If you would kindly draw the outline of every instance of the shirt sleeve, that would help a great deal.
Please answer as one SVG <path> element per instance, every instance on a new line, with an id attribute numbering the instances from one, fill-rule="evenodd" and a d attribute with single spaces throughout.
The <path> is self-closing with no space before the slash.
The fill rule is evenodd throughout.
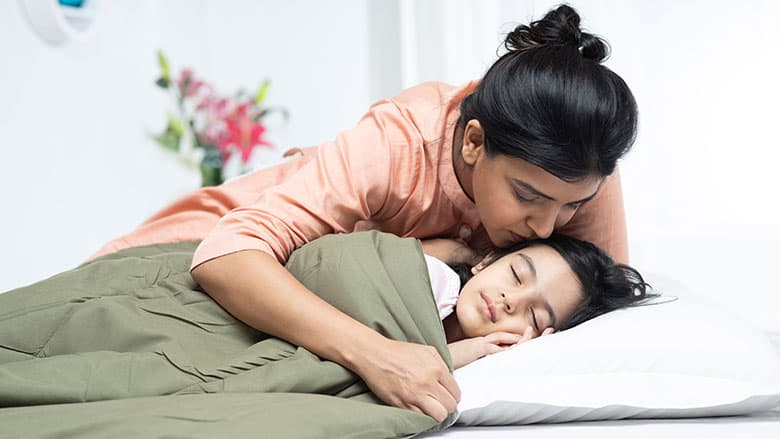
<path id="1" fill-rule="evenodd" d="M 627 233 L 625 215 L 619 170 L 617 167 L 614 173 L 606 178 L 599 189 L 598 193 L 593 199 L 586 203 L 577 211 L 572 220 L 560 229 L 561 233 L 583 240 L 591 242 L 604 250 L 618 263 L 628 263 L 628 254 Z"/>
<path id="2" fill-rule="evenodd" d="M 352 231 L 356 222 L 376 218 L 386 213 L 399 210 L 399 197 L 390 197 L 390 188 L 402 185 L 397 176 L 405 174 L 398 168 L 407 166 L 398 151 L 399 145 L 405 151 L 423 143 L 421 137 L 415 126 L 406 119 L 392 101 L 385 100 L 375 103 L 354 129 L 340 133 L 334 141 L 320 145 L 306 164 L 282 179 L 281 183 L 263 190 L 255 202 L 236 208 L 223 217 L 197 248 L 192 261 L 192 268 L 211 259 L 242 250 L 255 249 L 274 255 L 280 263 L 284 263 L 293 250 L 318 237 L 330 233 Z"/>

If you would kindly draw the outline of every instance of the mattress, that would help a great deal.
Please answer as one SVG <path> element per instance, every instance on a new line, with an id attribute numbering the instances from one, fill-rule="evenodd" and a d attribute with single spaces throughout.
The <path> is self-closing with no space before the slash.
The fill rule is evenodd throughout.
<path id="1" fill-rule="evenodd" d="M 580 439 L 607 439 L 678 438 L 697 438 L 701 437 L 711 439 L 729 438 L 774 439 L 780 437 L 780 408 L 770 411 L 747 416 L 715 418 L 603 421 L 567 423 L 563 424 L 545 424 L 518 426 L 484 427 L 453 427 L 442 432 L 425 435 L 424 438 L 435 438 L 458 439 L 494 438 L 553 439 L 572 437 Z"/>
<path id="2" fill-rule="evenodd" d="M 711 418 L 669 419 L 644 419 L 580 422 L 510 426 L 472 427 L 454 426 L 442 432 L 426 434 L 425 438 L 467 439 L 486 438 L 511 438 L 536 439 L 576 437 L 578 439 L 620 439 L 629 438 L 634 439 L 653 438 L 690 438 L 705 437 L 709 439 L 732 438 L 771 439 L 780 438 L 780 407 L 773 410 L 742 416 Z M 780 356 L 780 333 L 768 334 Z"/>

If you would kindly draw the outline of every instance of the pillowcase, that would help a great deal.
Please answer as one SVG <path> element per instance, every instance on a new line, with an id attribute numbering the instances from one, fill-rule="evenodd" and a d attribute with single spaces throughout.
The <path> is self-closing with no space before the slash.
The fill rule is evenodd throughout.
<path id="1" fill-rule="evenodd" d="M 637 418 L 675 418 L 737 415 L 770 409 L 780 405 L 780 358 L 767 337 L 726 311 L 691 293 L 679 284 L 659 276 L 651 276 L 649 282 L 661 296 L 647 305 L 611 312 L 566 331 L 536 339 L 484 358 L 454 372 L 462 393 L 458 423 L 465 425 L 501 425 Z M 663 300 L 673 296 L 679 296 L 678 301 Z"/>

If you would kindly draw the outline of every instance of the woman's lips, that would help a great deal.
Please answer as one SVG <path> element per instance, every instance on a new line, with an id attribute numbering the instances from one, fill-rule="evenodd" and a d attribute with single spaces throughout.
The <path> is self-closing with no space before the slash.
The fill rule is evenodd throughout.
<path id="1" fill-rule="evenodd" d="M 510 231 L 510 234 L 513 241 L 515 243 L 528 240 L 527 239 L 527 238 Z"/>
<path id="2" fill-rule="evenodd" d="M 486 314 L 489 319 L 492 323 L 496 322 L 495 312 L 495 308 L 491 300 L 484 292 L 480 292 L 480 296 L 485 304 Z"/>

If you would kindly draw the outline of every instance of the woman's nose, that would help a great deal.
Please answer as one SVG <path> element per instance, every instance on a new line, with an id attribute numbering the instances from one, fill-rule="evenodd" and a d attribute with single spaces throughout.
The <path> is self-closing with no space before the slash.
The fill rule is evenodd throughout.
<path id="1" fill-rule="evenodd" d="M 527 224 L 533 231 L 538 238 L 548 238 L 553 233 L 558 215 L 558 208 L 549 208 L 529 218 Z"/>

